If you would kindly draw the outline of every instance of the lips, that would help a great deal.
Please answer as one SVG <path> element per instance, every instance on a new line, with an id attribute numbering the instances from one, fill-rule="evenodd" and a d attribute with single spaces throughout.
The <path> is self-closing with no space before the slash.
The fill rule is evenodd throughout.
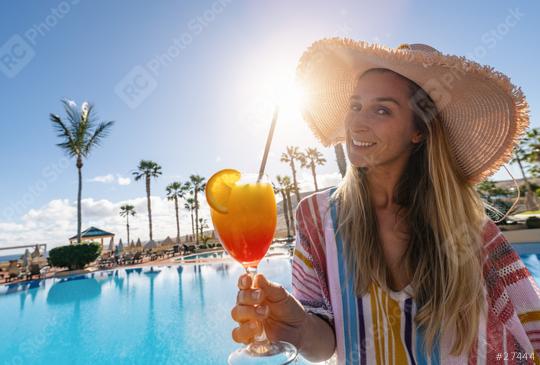
<path id="1" fill-rule="evenodd" d="M 367 141 L 352 139 L 353 144 L 358 147 L 371 147 L 375 145 L 376 144 L 375 142 Z"/>

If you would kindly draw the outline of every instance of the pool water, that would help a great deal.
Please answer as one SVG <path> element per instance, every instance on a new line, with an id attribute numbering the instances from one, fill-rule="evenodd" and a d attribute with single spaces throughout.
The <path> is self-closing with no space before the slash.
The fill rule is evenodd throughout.
<path id="1" fill-rule="evenodd" d="M 231 340 L 231 332 L 236 323 L 229 317 L 236 298 L 236 283 L 243 270 L 240 265 L 231 261 L 226 263 L 189 265 L 135 269 L 122 269 L 62 279 L 49 279 L 21 285 L 0 286 L 0 359 L 2 364 L 210 364 L 225 364 L 229 353 L 240 346 Z M 262 260 L 260 269 L 269 279 L 282 283 L 287 289 L 291 289 L 291 262 L 287 259 Z"/>
<path id="2" fill-rule="evenodd" d="M 220 251 L 209 252 L 194 254 L 190 254 L 177 259 L 178 262 L 188 261 L 192 261 L 212 259 L 221 259 L 219 260 L 226 259 L 233 260 L 227 252 L 222 250 Z M 288 255 L 289 251 L 287 247 L 283 246 L 271 246 L 268 252 L 267 256 L 280 254 L 283 255 Z"/>
<path id="3" fill-rule="evenodd" d="M 230 256 L 224 251 L 219 251 L 217 252 L 211 252 L 196 254 L 192 254 L 184 256 L 178 259 L 178 261 L 190 260 L 209 259 L 221 259 L 230 258 Z"/>
<path id="4" fill-rule="evenodd" d="M 243 270 L 239 264 L 229 261 L 215 264 L 188 264 L 179 266 L 113 270 L 62 279 L 50 279 L 22 284 L 0 286 L 0 359 L 3 364 L 214 364 L 225 364 L 229 353 L 240 346 L 232 341 L 231 332 L 235 325 L 229 315 L 236 298 L 236 283 Z M 291 258 L 275 258 L 261 262 L 260 269 L 269 279 L 283 284 L 287 289 L 291 290 Z M 536 254 L 520 256 L 540 286 L 540 262 Z M 309 363 L 300 358 L 298 364 Z"/>

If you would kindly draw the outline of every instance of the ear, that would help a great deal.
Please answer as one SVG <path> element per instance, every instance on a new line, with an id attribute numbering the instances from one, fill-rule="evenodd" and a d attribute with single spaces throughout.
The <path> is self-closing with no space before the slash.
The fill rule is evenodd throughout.
<path id="1" fill-rule="evenodd" d="M 411 141 L 414 144 L 416 144 L 422 141 L 423 137 L 423 136 L 420 131 L 416 131 L 413 135 Z"/>

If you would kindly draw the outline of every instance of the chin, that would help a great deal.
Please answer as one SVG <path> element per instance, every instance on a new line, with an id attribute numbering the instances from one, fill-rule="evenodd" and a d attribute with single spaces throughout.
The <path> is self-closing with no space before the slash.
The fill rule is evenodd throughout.
<path id="1" fill-rule="evenodd" d="M 356 168 L 364 168 L 373 167 L 373 166 L 364 161 L 353 161 L 349 160 L 351 165 L 352 166 Z"/>
<path id="2" fill-rule="evenodd" d="M 348 146 L 347 147 L 347 157 L 350 164 L 352 166 L 356 168 L 363 168 L 371 166 L 371 165 L 367 159 L 363 156 L 359 156 L 358 154 L 352 153 L 351 152 Z"/>

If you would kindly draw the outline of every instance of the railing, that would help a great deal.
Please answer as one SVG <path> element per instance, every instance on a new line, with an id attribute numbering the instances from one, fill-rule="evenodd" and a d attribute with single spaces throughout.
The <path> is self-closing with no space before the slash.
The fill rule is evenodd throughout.
<path id="1" fill-rule="evenodd" d="M 37 246 L 38 246 L 42 255 L 47 252 L 47 244 L 42 243 L 40 244 L 35 244 L 21 245 L 5 247 L 0 247 L 0 251 L 3 250 L 11 250 L 25 248 L 34 248 Z"/>

